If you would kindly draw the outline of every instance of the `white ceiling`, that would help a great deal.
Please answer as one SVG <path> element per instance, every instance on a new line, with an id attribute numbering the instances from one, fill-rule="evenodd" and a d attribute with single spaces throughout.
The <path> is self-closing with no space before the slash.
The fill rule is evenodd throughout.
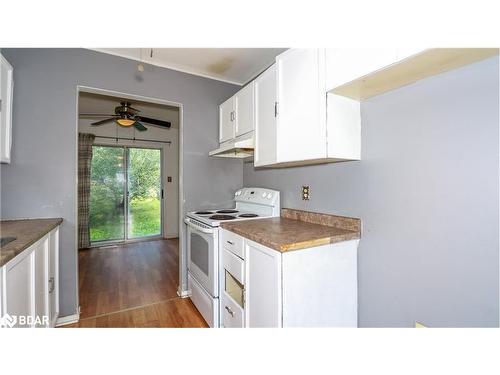
<path id="1" fill-rule="evenodd" d="M 100 48 L 95 50 L 159 66 L 235 84 L 242 85 L 248 82 L 273 63 L 276 56 L 287 49 L 284 48 L 154 48 L 151 55 L 151 49 L 147 48 Z"/>
<path id="2" fill-rule="evenodd" d="M 120 103 L 120 101 L 127 101 L 131 102 L 133 108 L 140 110 L 140 115 L 148 117 L 171 122 L 171 128 L 179 128 L 179 112 L 177 107 L 174 107 L 147 102 L 116 97 L 84 92 L 80 92 L 78 106 L 79 117 L 84 118 L 81 114 L 104 114 L 111 115 L 115 113 L 114 110 Z M 115 124 L 111 122 L 111 126 L 115 126 Z M 101 120 L 98 117 L 95 121 Z"/>

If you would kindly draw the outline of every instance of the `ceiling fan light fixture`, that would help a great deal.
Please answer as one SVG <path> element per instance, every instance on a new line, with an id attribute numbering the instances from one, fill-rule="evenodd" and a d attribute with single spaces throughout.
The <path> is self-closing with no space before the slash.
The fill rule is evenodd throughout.
<path id="1" fill-rule="evenodd" d="M 126 127 L 132 126 L 136 121 L 134 120 L 129 119 L 125 118 L 120 118 L 115 121 L 120 125 Z"/>

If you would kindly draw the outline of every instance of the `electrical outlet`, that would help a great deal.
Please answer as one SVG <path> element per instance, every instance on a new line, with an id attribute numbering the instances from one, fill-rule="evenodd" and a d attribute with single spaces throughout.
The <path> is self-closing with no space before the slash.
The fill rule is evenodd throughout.
<path id="1" fill-rule="evenodd" d="M 309 200 L 310 198 L 310 186 L 308 185 L 304 186 L 302 186 L 301 194 L 302 200 Z"/>

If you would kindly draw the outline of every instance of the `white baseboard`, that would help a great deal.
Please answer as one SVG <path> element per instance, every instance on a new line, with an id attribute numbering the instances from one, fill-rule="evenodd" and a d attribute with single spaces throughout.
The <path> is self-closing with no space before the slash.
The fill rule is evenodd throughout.
<path id="1" fill-rule="evenodd" d="M 187 298 L 191 296 L 191 292 L 190 290 L 182 291 L 179 289 L 177 291 L 177 295 L 182 298 Z"/>
<path id="2" fill-rule="evenodd" d="M 77 323 L 79 320 L 79 313 L 75 314 L 62 317 L 58 317 L 58 318 L 56 322 L 56 327 L 62 326 L 70 324 Z"/>

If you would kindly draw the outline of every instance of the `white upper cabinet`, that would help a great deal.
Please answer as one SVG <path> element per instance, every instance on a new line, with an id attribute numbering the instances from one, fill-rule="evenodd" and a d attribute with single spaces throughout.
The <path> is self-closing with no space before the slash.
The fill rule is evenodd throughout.
<path id="1" fill-rule="evenodd" d="M 14 82 L 13 79 L 13 68 L 4 57 L 0 53 L 0 162 L 5 163 L 10 163 L 11 155 L 12 133 L 12 111 L 13 89 Z"/>
<path id="2" fill-rule="evenodd" d="M 312 164 L 348 160 L 358 160 L 360 156 L 360 121 L 359 102 L 327 93 L 326 86 L 326 73 L 329 67 L 325 65 L 326 59 L 325 49 L 291 49 L 276 57 L 276 66 L 269 69 L 256 79 L 256 110 L 255 149 L 254 162 L 256 167 L 281 167 Z M 276 97 L 272 93 L 276 86 Z"/>
<path id="3" fill-rule="evenodd" d="M 253 81 L 219 106 L 219 142 L 222 143 L 233 140 L 238 137 L 251 133 L 254 129 L 254 118 L 255 114 L 254 105 L 254 83 Z"/>
<path id="4" fill-rule="evenodd" d="M 277 106 L 276 65 L 272 65 L 255 80 L 255 144 L 254 165 L 258 167 L 274 163 L 276 162 L 276 153 L 277 137 L 276 128 Z"/>
<path id="5" fill-rule="evenodd" d="M 235 106 L 235 132 L 236 137 L 246 134 L 254 130 L 254 117 L 255 113 L 254 106 L 254 81 L 252 81 L 234 96 Z"/>
<path id="6" fill-rule="evenodd" d="M 234 99 L 233 97 L 222 103 L 219 107 L 219 142 L 222 143 L 229 140 L 233 139 L 235 136 L 235 112 Z"/>
<path id="7" fill-rule="evenodd" d="M 280 55 L 276 58 L 277 78 L 277 95 L 278 109 L 277 126 L 278 130 L 277 145 L 277 163 L 326 158 L 326 96 L 324 82 L 324 55 L 320 49 L 290 49 Z"/>

